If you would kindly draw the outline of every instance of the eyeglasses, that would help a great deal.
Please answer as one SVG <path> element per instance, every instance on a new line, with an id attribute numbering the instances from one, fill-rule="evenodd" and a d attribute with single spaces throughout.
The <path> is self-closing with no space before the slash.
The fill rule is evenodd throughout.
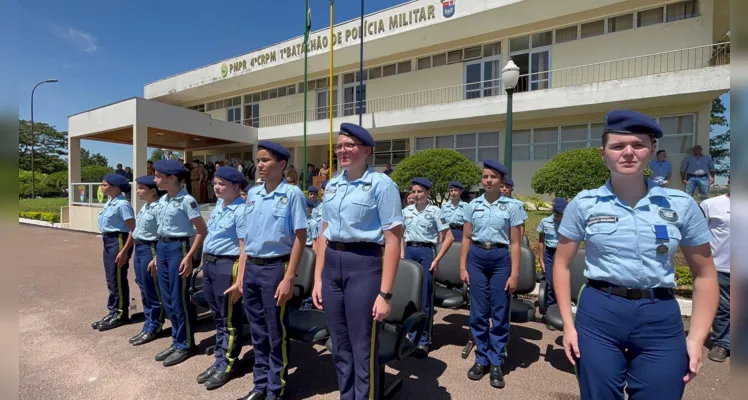
<path id="1" fill-rule="evenodd" d="M 361 146 L 361 144 L 353 143 L 339 143 L 334 146 L 335 151 L 339 151 L 343 150 L 348 151 L 354 150 L 353 149 L 358 146 Z"/>

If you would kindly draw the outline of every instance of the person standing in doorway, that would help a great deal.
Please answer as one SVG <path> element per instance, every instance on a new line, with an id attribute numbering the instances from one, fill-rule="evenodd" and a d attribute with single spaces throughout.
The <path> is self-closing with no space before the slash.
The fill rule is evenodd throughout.
<path id="1" fill-rule="evenodd" d="M 665 150 L 659 150 L 656 154 L 656 160 L 649 161 L 649 167 L 652 171 L 652 180 L 661 187 L 667 187 L 670 181 L 672 173 L 672 166 L 670 161 L 666 160 L 667 155 Z"/>
<path id="2" fill-rule="evenodd" d="M 709 228 L 712 234 L 710 245 L 717 273 L 720 297 L 716 315 L 713 323 L 711 336 L 712 348 L 707 356 L 710 360 L 723 363 L 730 354 L 730 228 L 730 192 L 726 194 L 705 200 L 699 204 L 706 217 Z M 728 179 L 728 188 L 730 183 Z"/>
<path id="3" fill-rule="evenodd" d="M 682 182 L 686 187 L 686 193 L 692 197 L 697 189 L 702 200 L 707 198 L 710 186 L 714 184 L 716 174 L 716 170 L 711 156 L 703 154 L 703 149 L 701 145 L 697 145 L 693 147 L 692 154 L 684 159 L 681 166 L 681 174 Z"/>
<path id="4" fill-rule="evenodd" d="M 286 182 L 290 185 L 297 185 L 298 181 L 298 174 L 295 170 L 293 165 L 290 165 L 286 174 Z"/>

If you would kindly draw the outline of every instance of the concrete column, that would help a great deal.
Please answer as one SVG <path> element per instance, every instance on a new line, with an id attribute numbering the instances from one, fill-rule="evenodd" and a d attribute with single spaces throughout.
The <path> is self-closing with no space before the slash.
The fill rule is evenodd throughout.
<path id="1" fill-rule="evenodd" d="M 68 184 L 69 196 L 69 204 L 75 201 L 76 190 L 72 187 L 72 183 L 81 183 L 80 148 L 80 138 L 74 137 L 68 137 L 68 172 L 69 180 Z"/>
<path id="2" fill-rule="evenodd" d="M 148 157 L 147 152 L 147 145 L 148 127 L 144 125 L 136 123 L 133 127 L 133 143 L 132 147 L 133 151 L 132 157 L 133 161 L 133 177 L 136 178 L 147 174 L 147 161 Z M 140 209 L 140 201 L 135 193 L 136 185 L 134 183 L 131 195 L 131 201 L 133 206 L 136 211 Z"/>
<path id="3" fill-rule="evenodd" d="M 192 151 L 184 151 L 184 162 L 187 163 L 187 162 L 191 163 L 193 160 L 193 158 Z"/>

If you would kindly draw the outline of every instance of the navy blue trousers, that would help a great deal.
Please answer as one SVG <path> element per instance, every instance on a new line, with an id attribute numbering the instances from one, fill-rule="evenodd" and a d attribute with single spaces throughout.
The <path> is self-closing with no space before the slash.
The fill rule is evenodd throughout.
<path id="1" fill-rule="evenodd" d="M 116 262 L 116 257 L 123 247 L 128 237 L 129 233 L 122 233 L 115 237 L 111 237 L 103 236 L 103 261 L 107 286 L 109 294 L 107 302 L 108 314 L 114 316 L 118 319 L 126 319 L 129 315 L 129 284 L 127 276 L 129 266 L 129 262 L 133 251 L 132 246 L 128 252 L 127 262 L 121 267 L 117 267 Z"/>
<path id="2" fill-rule="evenodd" d="M 584 285 L 581 292 L 575 320 L 580 356 L 577 362 L 577 372 L 582 400 L 605 399 L 624 400 L 624 385 L 631 400 L 655 399 L 662 400 L 681 400 L 685 386 L 683 378 L 687 373 L 689 360 L 686 348 L 686 341 L 679 306 L 676 300 L 665 300 L 651 299 L 631 300 L 609 294 Z"/>
<path id="3" fill-rule="evenodd" d="M 337 374 L 341 400 L 378 399 L 379 364 L 378 355 L 379 349 L 378 334 L 379 324 L 373 319 L 372 309 L 380 290 L 382 275 L 382 251 L 378 249 L 353 252 L 336 250 L 328 247 L 325 253 L 325 265 L 322 276 L 322 295 L 327 326 L 330 332 L 333 348 L 333 356 Z"/>
<path id="4" fill-rule="evenodd" d="M 711 337 L 713 344 L 722 347 L 729 351 L 731 350 L 730 343 L 730 273 L 718 271 L 719 294 L 720 293 L 717 311 L 712 327 L 712 333 Z"/>
<path id="5" fill-rule="evenodd" d="M 429 345 L 431 341 L 431 334 L 433 322 L 433 298 L 434 276 L 429 270 L 435 257 L 435 248 L 425 247 L 406 246 L 404 253 L 405 258 L 418 262 L 422 267 L 424 272 L 423 291 L 423 311 L 427 316 L 428 322 L 424 328 L 423 334 L 418 345 Z M 411 334 L 411 339 L 415 337 L 415 334 Z"/>
<path id="6" fill-rule="evenodd" d="M 162 305 L 162 301 L 158 281 L 158 277 L 152 277 L 150 273 L 147 269 L 148 265 L 156 255 L 156 242 L 149 244 L 135 244 L 134 261 L 135 278 L 140 290 L 145 322 L 143 328 L 143 332 L 155 333 L 161 330 L 165 317 L 165 311 Z"/>
<path id="7" fill-rule="evenodd" d="M 549 283 L 547 293 L 546 291 L 547 306 L 551 305 L 556 304 L 555 295 L 553 288 L 553 267 L 554 257 L 556 252 L 556 248 L 552 248 L 545 246 L 545 250 L 543 255 L 544 259 L 546 280 Z"/>
<path id="8" fill-rule="evenodd" d="M 467 261 L 467 270 L 470 282 L 470 327 L 475 343 L 476 363 L 484 366 L 493 365 L 500 366 L 506 354 L 506 348 L 509 338 L 510 318 L 510 297 L 505 287 L 511 272 L 510 254 L 507 248 L 485 249 L 472 245 L 469 250 Z"/>
<path id="9" fill-rule="evenodd" d="M 463 233 L 463 229 L 450 229 L 456 242 L 460 242 L 462 241 Z"/>
<path id="10" fill-rule="evenodd" d="M 216 325 L 216 342 L 214 354 L 215 358 L 214 366 L 228 373 L 232 370 L 241 350 L 244 319 L 241 300 L 233 304 L 228 296 L 223 293 L 236 282 L 238 275 L 238 260 L 227 258 L 220 258 L 214 261 L 203 261 L 203 290 Z"/>
<path id="11" fill-rule="evenodd" d="M 173 342 L 177 349 L 182 350 L 191 348 L 195 345 L 194 338 L 194 330 L 196 318 L 196 309 L 189 297 L 190 276 L 179 276 L 179 269 L 180 264 L 188 252 L 189 243 L 185 241 L 179 241 L 167 243 L 159 241 L 157 245 L 157 260 L 158 282 L 162 297 L 162 303 L 171 322 L 172 336 Z"/>
<path id="12" fill-rule="evenodd" d="M 274 297 L 278 286 L 283 279 L 287 268 L 287 262 L 282 262 L 266 265 L 257 265 L 248 260 L 246 264 L 243 280 L 243 306 L 249 322 L 251 336 L 255 357 L 253 373 L 254 381 L 254 391 L 277 396 L 282 396 L 286 387 L 288 371 L 288 340 L 286 328 L 288 324 L 288 317 L 286 305 L 278 306 Z"/>

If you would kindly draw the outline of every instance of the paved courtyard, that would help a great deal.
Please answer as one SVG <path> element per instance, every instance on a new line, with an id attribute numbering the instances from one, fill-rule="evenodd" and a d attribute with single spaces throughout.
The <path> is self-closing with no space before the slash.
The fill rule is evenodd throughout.
<path id="1" fill-rule="evenodd" d="M 101 261 L 101 239 L 91 234 L 22 225 L 19 230 L 20 237 L 32 238 L 15 252 L 24 256 L 21 262 L 19 316 L 20 344 L 20 397 L 30 399 L 234 399 L 246 394 L 252 386 L 251 364 L 245 362 L 238 367 L 239 376 L 222 388 L 209 392 L 195 382 L 195 377 L 212 363 L 212 356 L 198 355 L 179 365 L 168 368 L 153 360 L 154 354 L 170 345 L 168 328 L 163 338 L 135 348 L 126 341 L 140 330 L 141 321 L 107 332 L 91 330 L 90 323 L 105 314 L 106 289 Z M 561 333 L 548 331 L 542 323 L 513 324 L 509 346 L 509 361 L 505 368 L 507 387 L 501 391 L 491 388 L 487 378 L 478 382 L 468 381 L 466 373 L 474 358 L 463 360 L 459 355 L 467 337 L 467 310 L 452 311 L 439 309 L 433 330 L 434 348 L 428 359 L 406 359 L 387 368 L 387 379 L 400 378 L 404 380 L 403 386 L 393 399 L 578 399 L 578 390 L 572 367 L 566 359 L 561 346 Z M 291 368 L 286 399 L 337 399 L 338 395 L 332 357 L 323 347 L 293 342 L 290 347 Z M 687 387 L 685 399 L 724 399 L 730 396 L 729 363 L 717 364 L 705 358 L 705 367 L 696 381 Z M 201 348 L 212 345 L 214 329 L 209 318 L 197 328 L 196 340 Z"/>

